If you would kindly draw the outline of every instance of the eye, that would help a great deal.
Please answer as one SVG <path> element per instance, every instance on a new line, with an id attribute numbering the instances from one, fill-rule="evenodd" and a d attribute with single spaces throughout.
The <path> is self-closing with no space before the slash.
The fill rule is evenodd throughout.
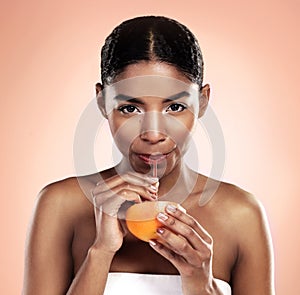
<path id="1" fill-rule="evenodd" d="M 170 112 L 181 112 L 186 109 L 186 106 L 182 104 L 178 103 L 174 103 L 169 106 L 168 107 L 166 111 L 168 112 L 172 111 Z"/>
<path id="2" fill-rule="evenodd" d="M 118 111 L 119 111 L 124 114 L 129 114 L 136 113 L 136 112 L 140 113 L 140 111 L 136 106 L 132 105 L 122 105 L 124 106 L 120 106 L 118 109 Z"/>

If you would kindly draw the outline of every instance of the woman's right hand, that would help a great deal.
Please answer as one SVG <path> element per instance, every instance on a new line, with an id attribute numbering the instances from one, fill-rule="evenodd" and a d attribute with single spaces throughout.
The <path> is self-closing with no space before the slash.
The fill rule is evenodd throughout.
<path id="1" fill-rule="evenodd" d="M 158 179 L 142 174 L 134 172 L 129 172 L 122 175 L 116 175 L 110 178 L 98 182 L 92 192 L 95 212 L 96 226 L 97 231 L 94 246 L 99 247 L 109 252 L 116 252 L 121 246 L 123 242 L 123 238 L 126 234 L 122 225 L 125 221 L 118 219 L 120 209 L 123 204 L 127 201 L 138 203 L 146 200 L 149 201 L 155 201 L 157 198 L 157 187 Z"/>

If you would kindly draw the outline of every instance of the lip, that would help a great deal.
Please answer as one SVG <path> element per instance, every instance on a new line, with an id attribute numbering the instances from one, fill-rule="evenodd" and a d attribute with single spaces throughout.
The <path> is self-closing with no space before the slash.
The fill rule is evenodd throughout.
<path id="1" fill-rule="evenodd" d="M 158 164 L 166 160 L 169 155 L 170 155 L 172 151 L 167 153 L 162 154 L 162 153 L 144 154 L 140 154 L 136 153 L 136 156 L 145 163 L 148 164 L 154 164 L 155 161 Z"/>

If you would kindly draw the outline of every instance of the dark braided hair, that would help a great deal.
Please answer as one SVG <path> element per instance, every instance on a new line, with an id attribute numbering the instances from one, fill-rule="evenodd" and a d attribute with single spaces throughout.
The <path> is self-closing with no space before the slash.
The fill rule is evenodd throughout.
<path id="1" fill-rule="evenodd" d="M 114 78 L 128 65 L 136 63 L 140 61 L 153 61 L 164 62 L 174 66 L 179 70 L 193 82 L 198 84 L 201 88 L 203 80 L 203 60 L 201 50 L 197 40 L 191 31 L 184 25 L 170 18 L 159 16 L 143 16 L 127 20 L 116 27 L 106 39 L 101 51 L 101 76 L 103 85 L 108 85 L 112 83 Z"/>

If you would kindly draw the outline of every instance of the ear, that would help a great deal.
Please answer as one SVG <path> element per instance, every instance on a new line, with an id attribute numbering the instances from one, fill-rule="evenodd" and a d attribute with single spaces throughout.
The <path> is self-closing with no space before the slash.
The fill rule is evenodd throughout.
<path id="1" fill-rule="evenodd" d="M 96 83 L 95 88 L 97 100 L 97 104 L 99 109 L 104 117 L 107 119 L 107 115 L 105 107 L 105 100 L 103 92 L 103 87 L 101 83 Z"/>
<path id="2" fill-rule="evenodd" d="M 199 98 L 199 109 L 198 118 L 202 117 L 204 114 L 207 108 L 209 100 L 210 94 L 210 87 L 208 83 L 201 88 Z"/>
<path id="3" fill-rule="evenodd" d="M 102 92 L 103 87 L 101 83 L 99 82 L 95 84 L 95 88 L 96 94 L 97 96 L 101 90 Z"/>

